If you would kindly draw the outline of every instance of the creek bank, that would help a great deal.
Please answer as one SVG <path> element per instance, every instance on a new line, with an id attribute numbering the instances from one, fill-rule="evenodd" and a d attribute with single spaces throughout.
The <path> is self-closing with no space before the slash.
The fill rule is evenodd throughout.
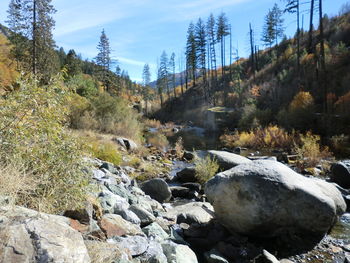
<path id="1" fill-rule="evenodd" d="M 2 207 L 0 211 L 0 235 L 5 238 L 0 239 L 0 254 L 5 257 L 0 262 L 27 262 L 40 262 L 34 260 L 41 258 L 43 262 L 61 262 L 57 252 L 67 253 L 67 262 L 174 262 L 180 263 L 211 262 L 263 262 L 268 254 L 263 252 L 267 244 L 253 237 L 228 230 L 217 215 L 212 205 L 207 202 L 201 186 L 196 182 L 179 183 L 179 188 L 174 189 L 176 182 L 167 179 L 160 184 L 167 197 L 159 202 L 144 192 L 141 184 L 130 177 L 133 169 L 129 167 L 117 167 L 109 163 L 96 159 L 86 159 L 90 164 L 85 170 L 90 174 L 93 187 L 92 199 L 82 209 L 74 211 L 66 211 L 63 216 L 47 215 L 19 207 L 11 208 Z M 326 236 L 313 251 L 315 256 L 324 253 L 330 254 L 335 258 L 343 258 L 344 263 L 348 252 L 348 243 L 342 243 L 337 239 Z M 302 254 L 289 258 L 294 262 L 304 262 L 309 257 Z M 74 244 L 61 237 L 61 233 L 70 233 Z M 184 188 L 194 191 L 195 195 L 179 195 Z M 45 245 L 45 240 L 61 249 L 56 251 Z M 22 232 L 21 242 L 13 243 Z M 18 261 L 18 257 L 25 255 L 24 261 Z M 30 222 L 35 222 L 33 227 L 25 226 Z M 37 244 L 33 252 L 30 248 L 33 244 Z M 273 255 L 276 251 L 269 250 Z M 47 250 L 40 250 L 41 246 Z"/>

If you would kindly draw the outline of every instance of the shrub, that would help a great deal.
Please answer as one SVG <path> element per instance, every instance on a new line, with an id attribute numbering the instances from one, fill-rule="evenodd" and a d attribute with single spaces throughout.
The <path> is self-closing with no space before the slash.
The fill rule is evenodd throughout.
<path id="1" fill-rule="evenodd" d="M 147 143 L 161 150 L 165 150 L 169 145 L 169 143 L 166 136 L 163 134 L 158 132 L 156 133 L 152 133 L 148 134 L 147 138 L 146 139 Z"/>
<path id="2" fill-rule="evenodd" d="M 146 127 L 152 128 L 156 128 L 158 129 L 162 127 L 162 125 L 160 121 L 155 119 L 149 119 L 145 118 L 143 121 L 143 123 L 144 123 Z"/>
<path id="3" fill-rule="evenodd" d="M 72 77 L 67 81 L 66 85 L 70 88 L 76 91 L 80 96 L 88 98 L 92 98 L 98 94 L 98 85 L 96 81 L 91 78 L 91 76 L 87 75 L 80 74 Z"/>
<path id="4" fill-rule="evenodd" d="M 90 152 L 93 156 L 97 158 L 114 164 L 115 165 L 120 165 L 122 161 L 122 157 L 121 153 L 117 150 L 117 146 L 113 143 L 111 142 L 93 141 L 88 144 L 88 148 Z"/>
<path id="5" fill-rule="evenodd" d="M 319 145 L 320 140 L 320 136 L 312 134 L 310 131 L 305 134 L 306 135 L 300 134 L 300 143 L 295 145 L 294 150 L 297 154 L 299 156 L 299 160 L 297 164 L 300 169 L 308 168 L 313 167 L 320 163 L 321 159 L 331 157 L 332 155 L 328 149 L 328 147 L 321 148 L 320 143 Z"/>
<path id="6" fill-rule="evenodd" d="M 35 185 L 31 190 L 26 199 L 21 199 L 19 204 L 32 208 L 48 212 L 57 212 L 82 205 L 85 198 L 86 188 L 88 184 L 88 176 L 82 172 L 82 155 L 81 146 L 77 140 L 66 130 L 65 126 L 68 110 L 66 105 L 70 92 L 57 80 L 47 86 L 40 86 L 33 80 L 20 80 L 18 84 L 19 88 L 0 100 L 0 165 L 7 167 L 15 162 L 24 168 L 20 171 L 32 174 Z"/>
<path id="7" fill-rule="evenodd" d="M 203 185 L 210 179 L 215 175 L 219 168 L 219 166 L 216 161 L 211 159 L 208 155 L 204 158 L 200 158 L 196 157 L 195 162 L 195 175 L 199 183 Z"/>
<path id="8" fill-rule="evenodd" d="M 275 149 L 279 148 L 287 150 L 291 148 L 295 141 L 296 137 L 294 132 L 290 133 L 286 132 L 284 129 L 279 127 L 275 125 L 271 125 L 265 128 L 257 128 L 249 131 L 237 132 L 234 134 L 226 134 L 220 137 L 220 139 L 224 144 L 226 146 L 232 148 L 240 146 L 241 147 L 246 147 L 254 149 L 266 148 Z"/>

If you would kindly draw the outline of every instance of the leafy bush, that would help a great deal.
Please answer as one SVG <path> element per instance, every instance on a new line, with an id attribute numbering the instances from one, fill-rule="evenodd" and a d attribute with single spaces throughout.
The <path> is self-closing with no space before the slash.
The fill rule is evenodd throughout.
<path id="1" fill-rule="evenodd" d="M 195 163 L 195 175 L 199 183 L 203 185 L 210 179 L 215 175 L 219 168 L 219 166 L 215 160 L 213 160 L 208 156 L 204 157 L 206 158 L 196 158 Z"/>
<path id="2" fill-rule="evenodd" d="M 333 152 L 343 157 L 346 157 L 350 155 L 350 137 L 343 134 L 339 135 L 336 135 L 331 137 L 331 145 Z"/>
<path id="3" fill-rule="evenodd" d="M 332 155 L 328 149 L 328 147 L 321 148 L 320 143 L 320 136 L 312 134 L 310 131 L 305 134 L 306 135 L 300 134 L 300 140 L 299 144 L 296 144 L 295 147 L 294 151 L 296 152 L 299 157 L 298 165 L 301 169 L 305 168 L 314 167 L 318 164 L 320 163 L 321 159 L 331 157 Z"/>
<path id="4" fill-rule="evenodd" d="M 28 195 L 20 200 L 19 204 L 36 209 L 48 212 L 58 212 L 67 208 L 71 209 L 82 204 L 85 199 L 85 191 L 88 183 L 87 175 L 82 172 L 81 167 L 82 154 L 80 143 L 64 128 L 68 111 L 66 104 L 70 93 L 59 81 L 55 81 L 48 86 L 40 86 L 33 80 L 20 80 L 18 84 L 19 89 L 9 93 L 4 98 L 0 98 L 0 165 L 6 167 L 16 162 L 16 167 L 24 167 L 21 171 L 32 174 L 35 185 Z"/>
<path id="5" fill-rule="evenodd" d="M 290 133 L 286 132 L 284 129 L 279 127 L 275 125 L 271 125 L 265 128 L 257 128 L 249 131 L 237 132 L 234 134 L 225 134 L 219 138 L 224 144 L 225 146 L 233 148 L 238 146 L 242 147 L 246 147 L 250 148 L 255 149 L 267 148 L 274 149 L 278 148 L 287 150 L 291 148 L 294 144 L 296 138 L 294 132 Z"/>
<path id="6" fill-rule="evenodd" d="M 122 156 L 120 152 L 118 151 L 117 147 L 114 143 L 110 142 L 94 141 L 88 144 L 88 148 L 90 152 L 93 156 L 97 158 L 114 164 L 115 165 L 120 165 L 122 161 Z"/>
<path id="7" fill-rule="evenodd" d="M 74 76 L 67 81 L 66 85 L 71 88 L 75 90 L 80 96 L 84 97 L 91 98 L 97 95 L 98 93 L 98 83 L 94 80 L 93 80 L 91 76 L 87 75 L 80 74 Z"/>
<path id="8" fill-rule="evenodd" d="M 105 92 L 104 92 L 88 100 L 76 94 L 71 101 L 70 113 L 71 127 L 79 129 L 94 130 L 102 132 L 126 137 L 135 140 L 136 142 L 140 142 L 143 128 L 141 123 L 139 120 L 139 116 L 123 99 L 114 97 Z"/>

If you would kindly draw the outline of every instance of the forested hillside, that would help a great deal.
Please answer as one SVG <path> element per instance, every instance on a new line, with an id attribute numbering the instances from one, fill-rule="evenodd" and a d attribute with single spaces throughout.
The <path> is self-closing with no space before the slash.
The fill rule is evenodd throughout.
<path id="1" fill-rule="evenodd" d="M 230 111 L 222 128 L 232 129 L 236 128 L 248 130 L 260 126 L 266 126 L 270 124 L 277 124 L 289 130 L 296 129 L 300 131 L 312 130 L 317 133 L 331 135 L 349 133 L 349 113 L 350 109 L 349 104 L 350 88 L 349 83 L 350 73 L 350 13 L 345 8 L 340 15 L 331 18 L 324 16 L 322 20 L 323 28 L 323 37 L 320 36 L 320 28 L 307 32 L 301 30 L 298 42 L 297 36 L 291 39 L 284 38 L 276 46 L 272 37 L 271 47 L 261 50 L 252 49 L 252 55 L 246 59 L 239 59 L 230 65 L 213 70 L 209 70 L 201 75 L 195 83 L 189 84 L 185 94 L 167 101 L 162 109 L 155 115 L 165 120 L 182 121 L 192 121 L 200 125 L 218 128 L 206 120 L 210 114 L 210 108 L 220 106 Z M 324 68 L 322 64 L 322 53 L 321 38 L 323 43 L 324 55 Z M 299 54 L 297 42 L 300 43 Z"/>

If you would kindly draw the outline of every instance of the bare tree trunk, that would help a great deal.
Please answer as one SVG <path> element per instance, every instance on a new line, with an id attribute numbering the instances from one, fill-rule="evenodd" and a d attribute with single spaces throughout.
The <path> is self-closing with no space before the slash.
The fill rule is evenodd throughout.
<path id="1" fill-rule="evenodd" d="M 326 84 L 327 78 L 325 60 L 325 56 L 324 37 L 323 18 L 322 5 L 322 0 L 319 0 L 319 17 L 320 37 L 320 61 L 322 73 L 321 77 L 322 75 L 323 80 L 321 80 L 322 86 L 323 84 L 324 98 L 324 113 L 326 113 L 328 112 L 327 103 L 327 92 L 328 94 L 327 86 L 327 82 Z"/>
<path id="2" fill-rule="evenodd" d="M 253 31 L 251 27 L 251 23 L 249 23 L 249 29 L 250 39 L 251 55 L 251 65 L 254 77 L 255 77 L 255 59 L 254 50 Z"/>
<path id="3" fill-rule="evenodd" d="M 297 0 L 297 65 L 298 83 L 298 89 L 300 89 L 300 20 L 300 10 L 299 0 Z"/>
<path id="4" fill-rule="evenodd" d="M 32 67 L 33 75 L 36 76 L 37 72 L 37 38 L 36 40 L 37 35 L 36 14 L 36 7 L 37 3 L 36 0 L 33 0 L 33 15 L 32 36 L 33 40 L 32 53 Z"/>
<path id="5" fill-rule="evenodd" d="M 313 26 L 313 22 L 314 6 L 314 0 L 311 0 L 310 15 L 310 22 L 308 36 L 308 53 L 313 53 L 312 40 Z"/>

